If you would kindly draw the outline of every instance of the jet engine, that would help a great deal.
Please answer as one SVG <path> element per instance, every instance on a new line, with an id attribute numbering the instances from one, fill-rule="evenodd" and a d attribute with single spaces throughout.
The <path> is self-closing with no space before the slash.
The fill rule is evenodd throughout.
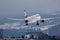
<path id="1" fill-rule="evenodd" d="M 41 23 L 44 23 L 44 20 L 40 20 Z"/>
<path id="2" fill-rule="evenodd" d="M 28 20 L 23 21 L 25 22 L 25 25 L 28 25 Z"/>

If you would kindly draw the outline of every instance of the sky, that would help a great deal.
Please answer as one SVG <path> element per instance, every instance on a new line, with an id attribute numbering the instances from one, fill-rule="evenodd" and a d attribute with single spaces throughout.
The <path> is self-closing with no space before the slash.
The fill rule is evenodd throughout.
<path id="1" fill-rule="evenodd" d="M 23 12 L 25 8 L 27 11 L 28 12 L 36 12 L 45 13 L 49 13 L 53 12 L 60 11 L 60 0 L 0 0 L 0 17 L 16 17 L 21 15 L 24 16 L 21 14 L 25 14 Z"/>

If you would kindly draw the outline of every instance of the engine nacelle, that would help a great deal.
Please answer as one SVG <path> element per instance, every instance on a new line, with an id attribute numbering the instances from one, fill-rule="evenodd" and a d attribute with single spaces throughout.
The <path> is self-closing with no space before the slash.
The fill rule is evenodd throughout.
<path id="1" fill-rule="evenodd" d="M 25 22 L 25 25 L 28 25 L 28 20 L 23 21 Z"/>
<path id="2" fill-rule="evenodd" d="M 44 20 L 40 20 L 41 23 L 44 23 Z"/>

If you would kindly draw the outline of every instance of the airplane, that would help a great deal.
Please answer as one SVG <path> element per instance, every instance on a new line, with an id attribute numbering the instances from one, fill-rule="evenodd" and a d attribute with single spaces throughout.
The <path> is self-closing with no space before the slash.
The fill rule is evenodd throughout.
<path id="1" fill-rule="evenodd" d="M 23 20 L 25 23 L 25 25 L 29 25 L 27 24 L 36 22 L 36 25 L 39 25 L 39 22 L 44 23 L 46 19 L 47 20 L 53 19 L 55 18 L 50 18 L 42 19 L 40 15 L 41 14 L 37 14 L 30 16 L 28 16 L 26 10 L 24 10 L 24 15 L 25 13 L 24 18 L 25 19 L 20 19 L 10 18 L 7 19 L 16 20 L 22 21 Z"/>

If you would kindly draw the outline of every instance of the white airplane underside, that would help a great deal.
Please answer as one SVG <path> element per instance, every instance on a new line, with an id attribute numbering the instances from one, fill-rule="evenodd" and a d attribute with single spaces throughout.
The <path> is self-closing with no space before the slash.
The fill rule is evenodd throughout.
<path id="1" fill-rule="evenodd" d="M 28 23 L 33 23 L 39 21 L 41 18 L 39 14 L 37 14 L 26 18 L 25 20 L 28 20 Z"/>

